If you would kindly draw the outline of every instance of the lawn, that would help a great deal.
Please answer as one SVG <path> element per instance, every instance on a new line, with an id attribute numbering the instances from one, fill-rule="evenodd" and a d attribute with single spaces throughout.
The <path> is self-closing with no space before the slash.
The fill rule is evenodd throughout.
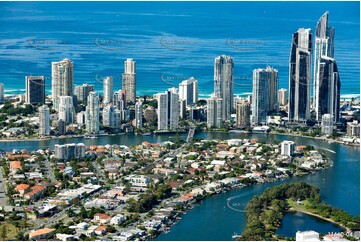
<path id="1" fill-rule="evenodd" d="M 9 240 L 16 237 L 19 231 L 18 227 L 17 229 L 13 224 L 6 223 L 6 222 L 4 223 L 0 223 L 0 239 L 5 240 Z M 4 226 L 6 229 L 6 233 L 3 229 Z M 3 237 L 4 235 L 5 232 L 5 238 Z"/>

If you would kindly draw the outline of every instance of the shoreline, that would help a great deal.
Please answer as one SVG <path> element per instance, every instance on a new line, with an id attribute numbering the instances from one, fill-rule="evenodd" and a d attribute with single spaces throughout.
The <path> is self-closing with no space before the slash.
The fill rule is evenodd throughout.
<path id="1" fill-rule="evenodd" d="M 334 224 L 338 225 L 338 226 L 343 228 L 345 229 L 347 233 L 351 232 L 351 229 L 329 218 L 326 218 L 322 216 L 305 210 L 299 209 L 292 207 L 288 210 L 291 212 L 298 212 L 306 214 L 311 216 L 316 217 L 325 221 L 327 221 Z"/>
<path id="2" fill-rule="evenodd" d="M 233 191 L 240 190 L 246 187 L 251 187 L 255 185 L 267 183 L 272 183 L 274 182 L 287 180 L 295 177 L 299 177 L 296 175 L 292 175 L 294 176 L 288 176 L 276 178 L 274 178 L 271 180 L 262 182 L 258 181 L 256 183 L 252 184 L 244 184 L 240 183 L 232 186 L 226 186 L 222 187 L 217 191 L 203 195 L 201 200 L 199 201 L 194 200 L 186 205 L 185 206 L 185 210 L 177 213 L 174 218 L 170 224 L 171 225 L 166 225 L 165 229 L 160 231 L 160 232 L 156 237 L 152 238 L 155 239 L 159 236 L 163 234 L 166 234 L 170 232 L 172 227 L 176 225 L 178 221 L 176 220 L 181 220 L 182 218 L 182 214 L 186 214 L 187 212 L 192 210 L 196 204 L 197 204 L 201 201 L 206 199 L 210 197 L 216 196 L 220 194 L 227 193 Z M 310 175 L 315 173 L 308 172 L 307 174 L 303 174 L 302 176 Z M 328 169 L 329 167 L 315 171 L 317 172 L 321 171 L 325 169 Z M 226 205 L 227 207 L 231 209 L 231 208 Z"/>
<path id="3" fill-rule="evenodd" d="M 355 147 L 360 147 L 361 144 L 357 143 L 352 143 L 336 140 L 326 138 L 318 137 L 314 137 L 306 136 L 298 134 L 286 133 L 280 133 L 273 131 L 264 134 L 268 135 L 269 134 L 275 135 L 288 136 L 299 137 L 309 139 L 319 140 L 331 143 L 335 143 L 342 144 L 346 146 Z M 34 138 L 16 139 L 18 138 L 12 139 L 1 139 L 0 141 L 0 145 L 1 143 L 2 142 L 26 142 L 45 141 L 52 140 L 65 139 L 78 138 L 87 139 L 84 137 L 88 135 L 83 134 L 85 135 L 76 135 L 62 136 L 56 137 Z M 91 135 L 96 137 L 96 138 L 104 136 L 114 136 L 128 134 L 126 133 L 118 133 L 116 134 L 101 134 Z M 200 131 L 203 133 L 229 133 L 229 131 Z M 151 135 L 159 135 L 166 134 L 168 133 L 155 133 Z M 247 133 L 243 133 L 246 134 L 260 134 L 258 133 L 254 133 L 251 132 Z M 130 134 L 137 135 L 133 133 L 132 133 Z"/>

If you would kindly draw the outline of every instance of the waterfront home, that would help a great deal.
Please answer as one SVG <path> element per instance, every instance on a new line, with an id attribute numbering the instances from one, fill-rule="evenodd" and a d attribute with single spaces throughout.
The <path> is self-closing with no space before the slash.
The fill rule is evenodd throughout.
<path id="1" fill-rule="evenodd" d="M 197 187 L 199 188 L 196 188 L 192 189 L 192 191 L 190 193 L 195 196 L 199 195 L 203 195 L 206 194 L 205 190 L 201 188 Z"/>
<path id="2" fill-rule="evenodd" d="M 210 182 L 212 183 L 207 183 L 205 186 L 205 191 L 208 193 L 210 193 L 214 191 L 215 192 L 221 188 L 221 183 L 217 182 Z"/>
<path id="3" fill-rule="evenodd" d="M 161 224 L 160 222 L 153 220 L 148 220 L 146 221 L 145 221 L 141 224 L 148 230 L 158 230 L 160 228 Z"/>
<path id="4" fill-rule="evenodd" d="M 55 229 L 46 228 L 42 228 L 44 229 L 35 230 L 29 233 L 29 239 L 32 240 L 46 240 L 50 238 L 54 235 L 55 231 Z"/>

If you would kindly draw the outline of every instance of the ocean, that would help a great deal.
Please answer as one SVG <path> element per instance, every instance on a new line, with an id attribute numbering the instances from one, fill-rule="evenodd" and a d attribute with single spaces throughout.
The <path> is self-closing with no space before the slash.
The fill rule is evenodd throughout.
<path id="1" fill-rule="evenodd" d="M 68 58 L 74 62 L 74 84 L 79 86 L 83 83 L 94 84 L 97 91 L 102 92 L 102 76 L 114 76 L 114 90 L 121 89 L 121 79 L 125 58 L 132 58 L 136 61 L 137 83 L 137 95 L 152 95 L 172 87 L 178 87 L 179 82 L 193 76 L 199 79 L 199 94 L 201 98 L 209 96 L 213 91 L 213 66 L 214 58 L 223 54 L 229 55 L 234 58 L 235 68 L 235 95 L 250 95 L 252 88 L 252 71 L 256 68 L 265 68 L 267 64 L 279 70 L 279 87 L 288 88 L 288 62 L 293 33 L 299 28 L 310 28 L 314 31 L 318 20 L 325 11 L 330 11 L 329 25 L 336 28 L 335 45 L 335 58 L 338 64 L 341 81 L 341 99 L 360 95 L 360 2 L 341 2 L 152 2 L 0 2 L 0 80 L 5 86 L 5 94 L 23 93 L 25 89 L 25 75 L 46 75 L 47 95 L 51 92 L 51 62 Z"/>

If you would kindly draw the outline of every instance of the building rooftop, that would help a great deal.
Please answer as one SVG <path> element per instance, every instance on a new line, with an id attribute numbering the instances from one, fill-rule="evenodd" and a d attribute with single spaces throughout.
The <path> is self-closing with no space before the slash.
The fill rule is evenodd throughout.
<path id="1" fill-rule="evenodd" d="M 29 232 L 29 237 L 33 237 L 45 234 L 53 233 L 51 232 L 55 231 L 55 229 L 45 228 L 37 230 L 31 232 L 30 234 Z"/>

